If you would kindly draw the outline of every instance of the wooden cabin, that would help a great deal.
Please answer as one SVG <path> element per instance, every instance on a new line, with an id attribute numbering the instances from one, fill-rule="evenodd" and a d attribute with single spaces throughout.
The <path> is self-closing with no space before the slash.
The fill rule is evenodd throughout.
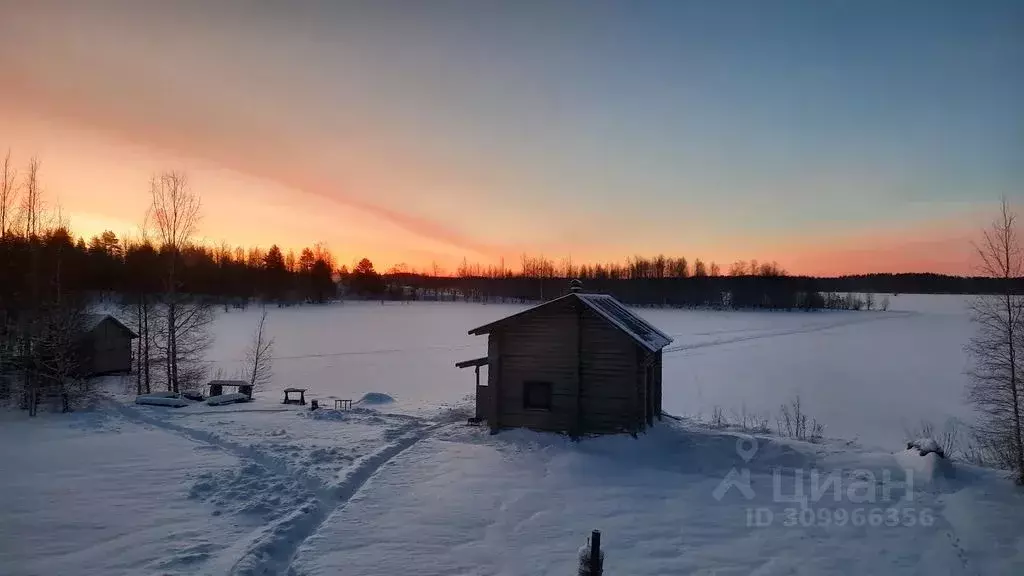
<path id="1" fill-rule="evenodd" d="M 109 374 L 130 373 L 132 368 L 132 340 L 138 337 L 132 330 L 111 315 L 103 314 L 85 314 L 82 325 L 81 354 L 81 371 L 83 375 L 89 377 Z"/>
<path id="2" fill-rule="evenodd" d="M 458 368 L 474 367 L 477 374 L 477 421 L 486 421 L 494 433 L 503 428 L 524 427 L 539 430 L 565 432 L 575 437 L 586 434 L 642 431 L 662 415 L 662 350 L 672 339 L 629 310 L 611 295 L 584 293 L 575 287 L 569 294 L 469 331 L 473 335 L 488 334 L 488 356 L 457 363 Z M 487 366 L 486 383 L 479 382 L 480 366 Z"/>

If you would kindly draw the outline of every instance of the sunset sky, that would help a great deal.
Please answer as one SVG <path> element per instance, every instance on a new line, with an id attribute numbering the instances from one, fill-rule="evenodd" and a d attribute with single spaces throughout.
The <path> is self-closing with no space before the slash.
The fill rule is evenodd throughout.
<path id="1" fill-rule="evenodd" d="M 206 242 L 300 248 L 323 240 L 344 263 L 368 255 L 382 269 L 399 262 L 422 268 L 434 261 L 451 270 L 460 260 L 516 263 L 522 252 L 583 261 L 606 261 L 662 253 L 727 264 L 737 259 L 776 260 L 790 272 L 812 274 L 911 271 L 971 273 L 971 241 L 1003 195 L 1021 205 L 1024 187 L 1024 2 L 1014 1 L 537 1 L 210 1 L 0 0 L 0 153 L 8 149 L 20 168 L 37 155 L 48 204 L 60 207 L 76 234 L 135 233 L 145 214 L 149 177 L 160 170 L 183 170 L 204 201 L 200 235 Z"/>

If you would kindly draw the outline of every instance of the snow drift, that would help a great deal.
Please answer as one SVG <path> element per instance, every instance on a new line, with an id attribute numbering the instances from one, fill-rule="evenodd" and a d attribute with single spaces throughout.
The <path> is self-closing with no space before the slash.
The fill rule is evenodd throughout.
<path id="1" fill-rule="evenodd" d="M 359 404 L 372 405 L 380 405 L 394 403 L 395 399 L 391 396 L 387 394 L 378 392 L 370 392 L 365 394 L 358 402 Z"/>
<path id="2" fill-rule="evenodd" d="M 144 396 L 146 395 L 136 397 L 135 403 L 141 405 L 146 405 L 170 407 L 178 408 L 187 406 L 191 404 L 190 402 L 177 397 L 155 396 Z"/>
<path id="3" fill-rule="evenodd" d="M 241 393 L 229 393 L 231 394 L 226 394 L 209 397 L 205 403 L 211 406 L 216 406 L 240 402 L 249 402 L 249 397 Z"/>

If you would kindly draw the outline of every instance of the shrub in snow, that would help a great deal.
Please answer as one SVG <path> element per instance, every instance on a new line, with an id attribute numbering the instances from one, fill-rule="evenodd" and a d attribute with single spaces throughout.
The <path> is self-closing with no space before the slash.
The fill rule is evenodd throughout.
<path id="1" fill-rule="evenodd" d="M 779 435 L 811 442 L 819 442 L 823 437 L 824 425 L 808 415 L 803 408 L 799 395 L 793 399 L 789 405 L 782 405 L 780 409 L 781 413 L 777 420 Z"/>
<path id="2" fill-rule="evenodd" d="M 931 438 L 923 438 L 907 442 L 907 450 L 916 449 L 922 457 L 931 453 L 936 453 L 940 458 L 945 458 L 945 452 L 939 445 L 937 441 Z"/>
<path id="3" fill-rule="evenodd" d="M 713 428 L 717 429 L 721 429 L 726 427 L 726 422 L 725 418 L 724 413 L 721 407 L 715 406 L 712 413 L 710 425 Z"/>
<path id="4" fill-rule="evenodd" d="M 914 448 L 916 443 L 920 443 L 924 440 L 928 440 L 927 446 L 936 445 L 938 449 L 932 451 L 949 458 L 956 458 L 963 453 L 960 429 L 957 419 L 949 419 L 941 432 L 934 427 L 931 422 L 922 421 L 916 429 L 904 431 L 906 435 L 908 449 Z"/>

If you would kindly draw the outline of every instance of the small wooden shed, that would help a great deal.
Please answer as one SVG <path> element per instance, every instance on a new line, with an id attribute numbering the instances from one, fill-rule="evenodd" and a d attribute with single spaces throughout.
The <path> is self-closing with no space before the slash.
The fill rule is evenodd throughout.
<path id="1" fill-rule="evenodd" d="M 139 336 L 120 321 L 108 314 L 85 314 L 82 323 L 81 356 L 81 372 L 88 377 L 109 374 L 130 373 L 132 368 L 132 341 Z"/>
<path id="2" fill-rule="evenodd" d="M 644 429 L 662 416 L 662 349 L 673 340 L 609 295 L 584 293 L 575 287 L 569 294 L 469 331 L 473 335 L 488 334 L 488 356 L 456 363 L 458 367 L 475 367 L 477 374 L 477 419 L 486 420 L 493 433 L 502 428 L 523 427 L 540 430 L 564 432 L 574 436 L 597 433 L 636 432 Z M 479 381 L 480 366 L 487 366 L 486 384 Z"/>

